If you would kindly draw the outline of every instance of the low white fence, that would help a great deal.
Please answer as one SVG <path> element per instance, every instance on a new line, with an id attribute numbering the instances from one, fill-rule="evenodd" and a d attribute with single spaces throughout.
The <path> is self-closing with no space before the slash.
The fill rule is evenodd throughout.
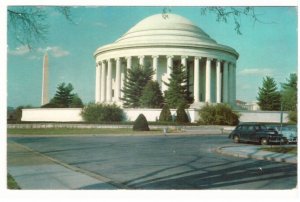
<path id="1" fill-rule="evenodd" d="M 240 122 L 259 122 L 274 123 L 278 123 L 280 122 L 281 112 L 279 111 L 239 111 L 237 112 L 241 115 L 239 119 Z M 289 121 L 288 118 L 288 112 L 282 112 L 283 122 L 283 123 L 287 123 Z"/>
<path id="2" fill-rule="evenodd" d="M 33 109 L 22 109 L 22 121 L 35 122 L 82 122 L 83 120 L 80 114 L 82 110 L 81 108 L 37 108 Z M 238 111 L 240 115 L 240 122 L 257 122 L 276 123 L 280 122 L 280 112 L 276 111 Z M 158 121 L 161 109 L 124 109 L 126 121 L 134 121 L 140 113 L 144 114 L 148 121 Z M 199 119 L 199 109 L 187 109 L 186 111 L 188 115 L 191 122 L 197 122 Z M 288 113 L 283 111 L 283 121 L 284 123 L 288 122 Z M 176 110 L 172 108 L 171 112 L 172 116 L 176 116 Z"/>

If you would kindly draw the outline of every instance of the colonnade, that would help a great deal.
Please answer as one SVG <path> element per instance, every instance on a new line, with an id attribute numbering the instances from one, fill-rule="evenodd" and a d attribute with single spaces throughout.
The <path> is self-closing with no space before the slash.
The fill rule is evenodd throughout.
<path id="1" fill-rule="evenodd" d="M 169 78 L 173 68 L 174 61 L 180 60 L 181 64 L 189 69 L 193 72 L 193 81 L 189 81 L 193 84 L 193 89 L 194 103 L 228 103 L 235 106 L 236 94 L 236 66 L 235 62 L 222 60 L 212 57 L 184 56 L 164 55 L 166 56 L 158 55 L 142 55 L 140 56 L 118 57 L 98 61 L 96 65 L 96 87 L 95 98 L 96 102 L 109 103 L 115 102 L 120 105 L 121 101 L 120 99 L 123 95 L 121 91 L 124 85 L 124 81 L 126 70 L 132 67 L 133 59 L 139 64 L 143 66 L 145 65 L 145 59 L 151 60 L 151 65 L 154 71 L 153 80 L 157 81 L 165 79 L 164 81 Z M 166 66 L 162 76 L 161 72 L 158 68 L 162 68 L 159 64 L 159 60 L 166 60 Z M 203 89 L 203 96 L 200 96 L 201 89 Z M 206 80 L 201 82 L 202 79 Z M 201 87 L 203 85 L 206 87 Z"/>

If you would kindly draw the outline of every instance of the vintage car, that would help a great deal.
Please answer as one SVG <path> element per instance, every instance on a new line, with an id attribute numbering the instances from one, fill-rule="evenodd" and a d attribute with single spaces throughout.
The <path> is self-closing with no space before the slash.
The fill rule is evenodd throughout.
<path id="1" fill-rule="evenodd" d="M 249 142 L 258 143 L 264 145 L 276 143 L 283 144 L 288 140 L 280 134 L 275 130 L 269 130 L 264 124 L 258 123 L 241 123 L 229 134 L 229 138 L 234 139 L 232 140 L 236 143 L 243 142 Z"/>

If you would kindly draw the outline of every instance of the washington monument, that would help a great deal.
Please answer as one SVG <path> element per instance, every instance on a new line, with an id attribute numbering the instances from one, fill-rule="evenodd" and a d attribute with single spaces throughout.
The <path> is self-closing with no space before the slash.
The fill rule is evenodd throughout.
<path id="1" fill-rule="evenodd" d="M 48 56 L 47 51 L 44 56 L 43 63 L 43 70 L 42 87 L 42 96 L 41 105 L 44 105 L 48 103 L 49 102 L 48 99 Z"/>

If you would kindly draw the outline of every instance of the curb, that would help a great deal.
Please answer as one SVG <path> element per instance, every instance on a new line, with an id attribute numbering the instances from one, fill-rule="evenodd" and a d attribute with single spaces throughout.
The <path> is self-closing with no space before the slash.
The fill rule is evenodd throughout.
<path id="1" fill-rule="evenodd" d="M 216 152 L 223 155 L 231 156 L 241 158 L 249 158 L 259 160 L 264 160 L 277 162 L 286 163 L 297 164 L 297 155 L 288 155 L 272 152 L 262 151 L 258 149 L 256 149 L 256 153 L 258 154 L 253 154 L 244 152 L 240 151 L 230 151 L 226 150 L 226 148 L 239 147 L 241 146 L 222 146 L 224 147 L 219 147 L 215 149 L 215 153 Z"/>

